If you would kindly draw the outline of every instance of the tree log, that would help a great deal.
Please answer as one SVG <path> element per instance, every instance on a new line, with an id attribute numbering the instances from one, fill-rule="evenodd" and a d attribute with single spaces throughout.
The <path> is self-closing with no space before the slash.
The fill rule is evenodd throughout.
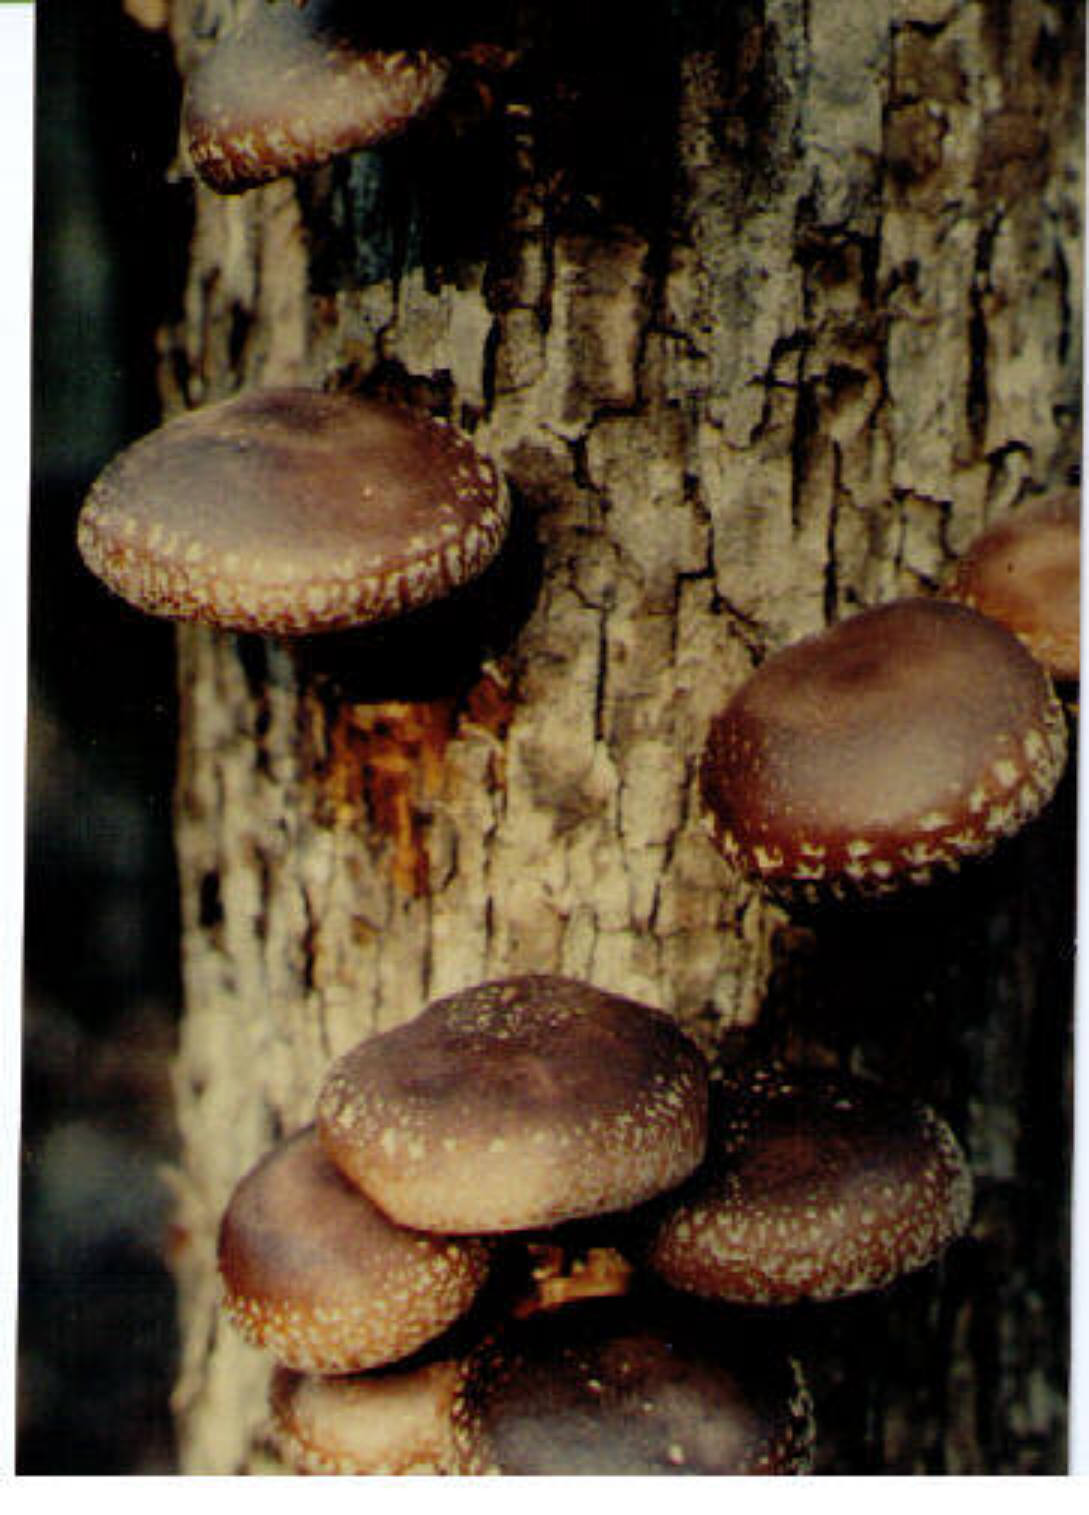
<path id="1" fill-rule="evenodd" d="M 510 546 L 477 585 L 400 625 L 294 645 L 188 628 L 178 631 L 181 734 L 176 800 L 186 1006 L 175 1077 L 183 1156 L 175 1181 L 183 1361 L 176 1397 L 184 1472 L 223 1473 L 258 1468 L 268 1364 L 234 1336 L 217 1311 L 214 1232 L 232 1185 L 278 1136 L 309 1120 L 324 1068 L 352 1043 L 415 1015 L 432 996 L 520 970 L 566 972 L 670 1010 L 714 1058 L 739 1027 L 778 1050 L 875 1072 L 940 1103 L 969 1149 L 980 1190 L 972 1236 L 945 1263 L 884 1296 L 775 1323 L 814 1362 L 821 1469 L 839 1471 L 1059 1472 L 1064 1458 L 1073 800 L 1066 790 L 1033 835 L 934 904 L 822 924 L 790 919 L 733 874 L 711 845 L 697 794 L 697 765 L 710 717 L 767 653 L 861 607 L 935 589 L 948 564 L 992 517 L 1075 474 L 1080 448 L 1081 8 L 1026 0 L 649 5 L 634 26 L 626 7 L 526 3 L 489 22 L 519 59 L 506 73 L 467 72 L 435 116 L 385 148 L 232 197 L 193 183 L 194 229 L 184 318 L 161 336 L 166 414 L 255 385 L 295 383 L 403 396 L 464 426 L 507 476 L 516 506 Z M 186 75 L 239 8 L 224 0 L 173 0 L 169 24 Z"/>

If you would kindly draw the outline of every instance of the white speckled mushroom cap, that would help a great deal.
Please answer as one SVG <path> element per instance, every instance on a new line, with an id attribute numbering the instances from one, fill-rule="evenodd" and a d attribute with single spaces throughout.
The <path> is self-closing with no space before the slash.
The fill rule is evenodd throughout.
<path id="1" fill-rule="evenodd" d="M 288 1367 L 310 1373 L 351 1373 L 399 1360 L 436 1337 L 468 1310 L 489 1273 L 489 1250 L 483 1242 L 426 1235 L 396 1227 L 326 1160 L 310 1126 L 268 1154 L 238 1185 L 220 1224 L 218 1258 L 227 1314 L 244 1336 Z"/>
<path id="2" fill-rule="evenodd" d="M 951 597 L 997 620 L 1014 632 L 1057 681 L 1077 681 L 1080 669 L 1080 494 L 1072 488 L 1021 508 L 993 524 L 975 540 L 955 566 L 947 591 Z"/>
<path id="3" fill-rule="evenodd" d="M 949 601 L 908 599 L 862 613 L 769 657 L 742 686 L 712 724 L 703 760 L 702 785 L 720 849 L 739 869 L 790 896 L 879 895 L 909 884 L 922 884 L 989 850 L 1034 817 L 1051 798 L 1065 763 L 1067 742 L 1064 716 L 1046 673 L 1013 635 L 988 617 Z"/>
<path id="4" fill-rule="evenodd" d="M 707 1164 L 667 1211 L 648 1253 L 649 1266 L 674 1287 L 701 1296 L 739 1303 L 784 1304 L 803 1299 L 823 1300 L 876 1289 L 934 1260 L 970 1224 L 972 1185 L 968 1164 L 949 1126 L 925 1104 L 898 1101 L 881 1088 L 843 1076 L 770 1067 L 727 1076 L 718 1090 Z"/>
<path id="5" fill-rule="evenodd" d="M 482 571 L 501 546 L 508 520 L 507 492 L 493 467 L 454 426 L 383 403 L 301 389 L 258 390 L 178 417 L 123 451 L 101 474 L 87 497 L 78 522 L 78 545 L 86 563 L 109 587 L 142 611 L 232 629 L 287 635 L 325 631 L 382 620 L 445 595 Z"/>
<path id="6" fill-rule="evenodd" d="M 418 1361 L 343 1378 L 304 1375 L 279 1367 L 273 1376 L 269 1394 L 272 1438 L 285 1461 L 298 1472 L 317 1475 L 360 1475 L 385 1476 L 454 1475 L 469 1472 L 462 1441 L 455 1435 L 453 1419 L 460 1397 L 467 1364 L 462 1359 L 442 1358 L 422 1363 Z"/>
<path id="7" fill-rule="evenodd" d="M 262 4 L 214 46 L 189 76 L 183 108 L 183 127 L 195 169 L 208 184 L 221 193 L 236 192 L 275 178 L 311 169 L 337 156 L 389 139 L 434 105 L 446 85 L 451 66 L 446 58 L 421 50 L 387 51 L 368 45 L 358 10 L 327 0 L 311 0 L 307 7 Z"/>
<path id="8" fill-rule="evenodd" d="M 434 1003 L 411 1022 L 361 1044 L 335 1063 L 321 1090 L 316 1117 L 327 1155 L 384 1210 L 402 1225 L 453 1233 L 517 1231 L 633 1206 L 681 1181 L 699 1162 L 705 1149 L 707 1073 L 703 1056 L 668 1015 L 575 980 L 551 976 L 526 976 L 479 985 Z"/>
<path id="9" fill-rule="evenodd" d="M 797 1364 L 773 1351 L 742 1351 L 717 1324 L 646 1323 L 602 1307 L 586 1306 L 569 1308 L 559 1317 L 515 1324 L 481 1346 L 470 1358 L 459 1430 L 472 1473 L 541 1476 L 706 1476 L 802 1474 L 811 1468 L 815 1434 L 810 1397 Z"/>

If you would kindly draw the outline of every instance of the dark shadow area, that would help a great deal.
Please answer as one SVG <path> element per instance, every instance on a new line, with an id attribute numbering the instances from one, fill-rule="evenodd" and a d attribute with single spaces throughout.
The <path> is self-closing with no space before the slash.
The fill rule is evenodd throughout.
<path id="1" fill-rule="evenodd" d="M 862 1302 L 809 1312 L 799 1347 L 811 1359 L 838 1439 L 827 1450 L 855 1472 L 910 1472 L 909 1449 L 885 1444 L 889 1420 L 876 1396 L 896 1391 L 901 1417 L 917 1426 L 929 1473 L 976 1471 L 948 1466 L 940 1457 L 942 1424 L 967 1426 L 990 1466 L 1012 1473 L 1044 1474 L 1066 1465 L 1065 1418 L 1055 1413 L 1052 1437 L 1020 1445 L 1012 1467 L 1007 1431 L 1017 1408 L 999 1395 L 1046 1393 L 1045 1384 L 1064 1384 L 1069 1370 L 1072 1107 L 1076 873 L 1077 727 L 1073 721 L 1069 765 L 1048 808 L 1019 834 L 944 882 L 875 903 L 794 911 L 780 943 L 781 957 L 762 1015 L 742 1053 L 861 1073 L 936 1107 L 959 1134 L 976 1176 L 972 1230 L 939 1265 L 897 1285 L 878 1308 Z M 868 1400 L 858 1400 L 858 1381 L 872 1385 Z"/>
<path id="2" fill-rule="evenodd" d="M 294 645 L 295 663 L 303 677 L 319 685 L 330 705 L 398 701 L 424 701 L 463 696 L 479 680 L 482 662 L 509 653 L 532 610 L 541 586 L 541 555 L 528 512 L 515 501 L 508 536 L 494 561 L 478 578 L 442 600 L 389 621 L 353 631 L 299 639 Z"/>
<path id="3" fill-rule="evenodd" d="M 311 275 L 316 293 L 356 289 L 421 268 L 432 287 L 457 283 L 462 269 L 488 260 L 512 217 L 541 213 L 544 236 L 590 234 L 625 226 L 657 247 L 671 224 L 677 103 L 676 50 L 678 37 L 692 24 L 661 0 L 643 7 L 636 26 L 628 9 L 613 3 L 589 7 L 566 0 L 544 12 L 533 6 L 488 4 L 466 14 L 430 4 L 413 4 L 395 20 L 398 47 L 418 44 L 448 53 L 454 64 L 442 109 L 421 119 L 402 135 L 299 179 L 304 218 L 319 251 Z M 498 268 L 490 275 L 489 300 L 495 310 L 520 301 L 518 273 Z M 715 44 L 729 58 L 739 33 L 733 8 L 719 15 Z M 529 178 L 549 188 L 531 210 L 518 197 Z M 534 162 L 525 162 L 527 121 L 532 123 Z M 756 120 L 763 102 L 752 102 Z"/>
<path id="4" fill-rule="evenodd" d="M 159 421 L 154 332 L 177 300 L 189 236 L 189 191 L 166 183 L 176 135 L 178 85 L 168 39 L 125 20 L 116 0 L 48 0 L 37 12 L 32 482 L 30 537 L 26 919 L 16 1467 L 22 1475 L 171 1472 L 173 1448 L 168 1402 L 177 1351 L 173 1288 L 165 1261 L 169 1200 L 160 1171 L 175 1149 L 167 1068 L 178 1007 L 177 918 L 170 826 L 175 714 L 172 630 L 127 612 L 82 568 L 74 544 L 75 517 L 88 486 L 113 453 Z"/>

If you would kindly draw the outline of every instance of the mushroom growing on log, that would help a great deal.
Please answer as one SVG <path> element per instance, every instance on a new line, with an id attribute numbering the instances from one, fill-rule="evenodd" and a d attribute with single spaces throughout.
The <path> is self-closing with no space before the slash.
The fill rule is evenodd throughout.
<path id="1" fill-rule="evenodd" d="M 228 1314 L 241 1333 L 287 1367 L 325 1374 L 349 1373 L 399 1360 L 442 1333 L 468 1310 L 487 1277 L 490 1251 L 482 1241 L 431 1236 L 397 1227 L 348 1182 L 324 1156 L 312 1128 L 307 1128 L 270 1153 L 240 1181 L 221 1222 L 218 1252 Z"/>
<path id="2" fill-rule="evenodd" d="M 285 636 L 318 633 L 385 620 L 449 594 L 483 570 L 500 549 L 510 510 L 502 479 L 463 434 L 447 423 L 381 402 L 301 389 L 270 389 L 248 393 L 176 418 L 125 450 L 99 475 L 84 504 L 78 524 L 78 546 L 89 567 L 113 590 L 142 611 L 222 628 Z"/>
<path id="3" fill-rule="evenodd" d="M 479 985 L 431 1004 L 411 1022 L 364 1042 L 335 1062 L 319 1095 L 317 1125 L 325 1150 L 333 1161 L 398 1223 L 455 1234 L 521 1230 L 630 1207 L 679 1183 L 702 1159 L 706 1141 L 707 1070 L 702 1054 L 668 1015 L 575 980 L 549 975 L 530 975 Z"/>
<path id="4" fill-rule="evenodd" d="M 462 1358 L 441 1357 L 398 1364 L 365 1374 L 334 1378 L 302 1374 L 278 1367 L 269 1390 L 272 1438 L 281 1455 L 296 1472 L 323 1475 L 399 1476 L 457 1474 L 468 1471 L 467 1459 L 454 1425 L 466 1368 Z"/>
<path id="5" fill-rule="evenodd" d="M 483 1344 L 470 1358 L 464 1386 L 463 1435 L 472 1472 L 512 1475 L 606 1476 L 796 1474 L 810 1470 L 814 1437 L 812 1406 L 797 1364 L 774 1353 L 731 1350 L 727 1328 L 717 1319 L 659 1321 L 608 1303 L 572 1307 L 558 1320 L 543 1318 L 517 1323 Z"/>
<path id="6" fill-rule="evenodd" d="M 338 0 L 312 0 L 305 9 L 294 6 L 260 6 L 215 45 L 190 76 L 183 109 L 183 126 L 195 169 L 219 193 L 237 192 L 266 181 L 314 168 L 337 156 L 387 140 L 433 106 L 447 84 L 449 60 L 423 49 L 376 47 L 361 23 L 359 9 Z"/>
<path id="7" fill-rule="evenodd" d="M 947 1123 L 925 1105 L 891 1098 L 885 1090 L 857 1079 L 770 1066 L 726 1076 L 716 1090 L 719 1101 L 706 1167 L 669 1206 L 649 1250 L 649 1265 L 671 1286 L 704 1297 L 746 1304 L 787 1304 L 803 1299 L 828 1299 L 877 1289 L 934 1260 L 970 1224 L 973 1186 L 967 1161 Z"/>
<path id="8" fill-rule="evenodd" d="M 1011 632 L 979 613 L 949 602 L 907 599 L 856 614 L 767 658 L 712 723 L 703 761 L 702 785 L 720 849 L 735 866 L 788 897 L 869 896 L 925 882 L 989 851 L 1039 813 L 1056 789 L 1067 755 L 1066 722 L 1047 675 Z"/>
<path id="9" fill-rule="evenodd" d="M 1058 683 L 1077 683 L 1080 669 L 1080 492 L 1070 489 L 1026 505 L 993 524 L 972 543 L 953 569 L 946 591 L 950 597 L 996 619 L 1016 634 Z"/>

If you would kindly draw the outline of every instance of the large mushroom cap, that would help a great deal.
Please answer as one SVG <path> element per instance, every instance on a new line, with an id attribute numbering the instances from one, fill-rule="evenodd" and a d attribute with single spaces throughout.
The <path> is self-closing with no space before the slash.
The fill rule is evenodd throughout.
<path id="1" fill-rule="evenodd" d="M 368 41 L 358 6 L 339 0 L 311 0 L 307 7 L 262 4 L 214 46 L 189 77 L 183 111 L 183 125 L 193 163 L 200 176 L 219 192 L 235 192 L 278 177 L 309 170 L 341 154 L 377 143 L 397 134 L 435 103 L 446 85 L 450 66 L 445 58 L 420 49 L 388 50 Z"/>
<path id="2" fill-rule="evenodd" d="M 1012 634 L 992 620 L 959 604 L 919 599 L 869 610 L 770 656 L 742 686 L 711 726 L 702 769 L 703 790 L 722 850 L 740 869 L 787 892 L 878 894 L 908 883 L 928 883 L 938 870 L 956 868 L 964 858 L 981 855 L 1037 814 L 1054 792 L 1066 757 L 1066 724 L 1047 675 Z"/>
<path id="3" fill-rule="evenodd" d="M 649 1265 L 671 1286 L 701 1296 L 739 1303 L 784 1304 L 803 1299 L 827 1299 L 876 1289 L 934 1260 L 970 1223 L 972 1184 L 966 1160 L 948 1125 L 924 1104 L 898 1101 L 883 1090 L 856 1079 L 771 1067 L 725 1077 L 712 1129 L 706 1167 L 669 1208 L 649 1251 Z"/>
<path id="4" fill-rule="evenodd" d="M 460 1400 L 466 1363 L 452 1357 L 399 1365 L 361 1375 L 334 1378 L 300 1374 L 279 1367 L 273 1377 L 269 1393 L 273 1438 L 283 1458 L 298 1472 L 310 1474 L 396 1476 L 459 1474 L 469 1471 L 462 1445 L 455 1434 L 453 1417 Z"/>
<path id="5" fill-rule="evenodd" d="M 699 1330 L 674 1322 L 666 1326 L 639 1323 L 604 1306 L 568 1309 L 560 1319 L 535 1319 L 507 1329 L 470 1358 L 461 1428 L 474 1472 L 511 1475 L 608 1476 L 790 1474 L 807 1472 L 812 1460 L 813 1426 L 809 1397 L 796 1365 L 771 1353 L 733 1351 L 724 1331 L 705 1321 Z"/>
<path id="6" fill-rule="evenodd" d="M 1023 507 L 990 527 L 973 543 L 955 566 L 947 592 L 950 596 L 1001 622 L 1019 637 L 1057 681 L 1077 681 L 1080 668 L 1080 494 L 1069 489 L 1033 505 Z"/>
<path id="7" fill-rule="evenodd" d="M 226 628 L 286 635 L 322 631 L 381 620 L 441 597 L 480 572 L 498 551 L 509 519 L 506 492 L 495 470 L 454 427 L 397 407 L 343 395 L 291 389 L 253 392 L 176 418 L 118 455 L 93 485 L 79 518 L 78 543 L 86 563 L 108 586 L 142 611 Z"/>
<path id="8" fill-rule="evenodd" d="M 527 976 L 480 985 L 436 1002 L 408 1024 L 364 1042 L 335 1063 L 318 1098 L 318 1126 L 327 1154 L 399 1224 L 456 1233 L 520 1230 L 631 1206 L 681 1181 L 698 1164 L 705 1147 L 707 1072 L 701 1053 L 666 1014 L 577 981 L 552 976 Z"/>
<path id="9" fill-rule="evenodd" d="M 439 1335 L 466 1312 L 485 1281 L 490 1257 L 485 1243 L 419 1234 L 396 1227 L 326 1160 L 310 1126 L 267 1155 L 237 1186 L 220 1225 L 218 1256 L 228 1315 L 244 1336 L 288 1367 L 315 1373 L 352 1373 L 398 1360 Z"/>

